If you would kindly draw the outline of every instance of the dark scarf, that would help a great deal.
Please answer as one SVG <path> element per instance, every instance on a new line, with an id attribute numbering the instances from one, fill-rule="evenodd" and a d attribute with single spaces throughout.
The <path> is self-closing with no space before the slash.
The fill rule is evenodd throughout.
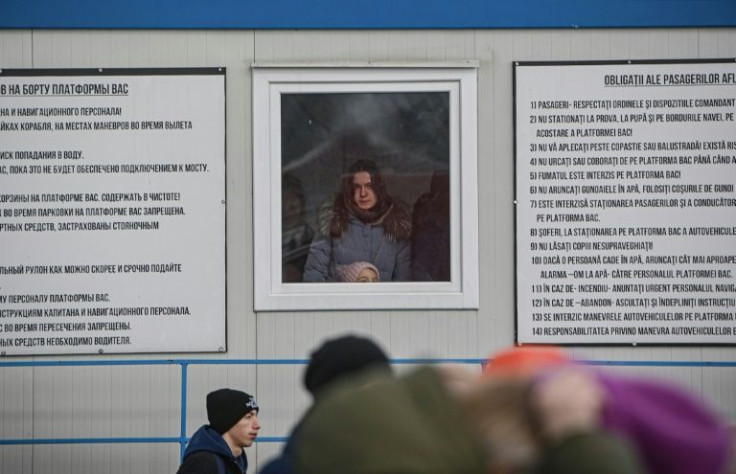
<path id="1" fill-rule="evenodd" d="M 320 220 L 329 225 L 329 229 L 323 229 L 323 233 L 334 238 L 340 237 L 348 227 L 352 215 L 368 225 L 379 225 L 383 227 L 385 233 L 391 242 L 408 239 L 411 234 L 411 220 L 409 215 L 401 206 L 394 204 L 390 198 L 379 201 L 372 209 L 366 210 L 360 209 L 354 202 L 351 195 L 348 200 L 341 194 L 336 197 L 333 206 L 328 210 L 329 218 Z"/>

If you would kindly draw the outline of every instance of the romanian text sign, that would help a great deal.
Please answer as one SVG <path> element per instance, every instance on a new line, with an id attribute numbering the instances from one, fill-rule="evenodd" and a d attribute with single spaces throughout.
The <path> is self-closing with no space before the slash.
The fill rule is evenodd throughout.
<path id="1" fill-rule="evenodd" d="M 0 350 L 3 355 L 216 351 L 225 349 L 225 124 L 224 69 L 128 70 L 5 70 L 0 73 Z"/>
<path id="2" fill-rule="evenodd" d="M 518 342 L 528 343 L 589 344 L 736 344 L 736 192 L 736 64 L 732 61 L 600 64 L 523 63 L 515 65 L 517 317 Z"/>

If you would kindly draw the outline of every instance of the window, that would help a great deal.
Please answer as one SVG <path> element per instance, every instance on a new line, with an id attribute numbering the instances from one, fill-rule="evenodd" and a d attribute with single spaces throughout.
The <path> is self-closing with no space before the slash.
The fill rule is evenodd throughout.
<path id="1" fill-rule="evenodd" d="M 256 310 L 463 308 L 477 308 L 476 64 L 464 63 L 426 67 L 368 66 L 342 67 L 303 67 L 257 66 L 253 68 L 255 304 Z M 359 279 L 369 284 L 353 284 Z"/>

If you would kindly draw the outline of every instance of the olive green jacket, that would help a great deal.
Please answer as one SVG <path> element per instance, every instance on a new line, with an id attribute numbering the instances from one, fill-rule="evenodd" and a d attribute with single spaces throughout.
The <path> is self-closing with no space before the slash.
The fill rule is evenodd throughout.
<path id="1" fill-rule="evenodd" d="M 438 372 L 430 368 L 422 368 L 404 377 L 397 379 L 371 374 L 353 379 L 330 388 L 303 420 L 295 453 L 296 472 L 303 474 L 364 474 L 490 474 L 485 453 L 468 417 L 446 389 Z M 545 451 L 539 465 L 527 474 L 644 474 L 634 451 L 620 439 L 599 431 L 571 436 Z"/>
<path id="2" fill-rule="evenodd" d="M 425 367 L 401 379 L 364 377 L 351 380 L 352 387 L 343 384 L 334 388 L 313 409 L 302 425 L 299 444 L 296 449 L 295 458 L 298 473 L 340 474 L 381 473 L 424 473 L 428 474 L 469 473 L 486 474 L 484 456 L 461 409 L 450 397 L 436 371 Z"/>

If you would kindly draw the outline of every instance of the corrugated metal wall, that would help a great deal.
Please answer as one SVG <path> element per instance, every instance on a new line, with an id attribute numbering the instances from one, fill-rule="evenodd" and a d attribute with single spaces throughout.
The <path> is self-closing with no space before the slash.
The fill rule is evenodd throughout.
<path id="1" fill-rule="evenodd" d="M 514 338 L 514 271 L 512 61 L 551 60 L 663 59 L 736 57 L 736 29 L 626 29 L 614 30 L 259 31 L 198 31 L 0 30 L 0 68 L 61 68 L 227 66 L 227 232 L 228 358 L 306 358 L 313 347 L 328 336 L 349 331 L 369 335 L 381 342 L 392 357 L 477 358 L 511 344 Z M 397 311 L 253 313 L 252 205 L 251 92 L 250 63 L 318 63 L 382 61 L 442 61 L 478 59 L 479 127 L 478 157 L 481 308 L 477 311 Z M 180 371 L 176 365 L 129 367 L 49 367 L 0 369 L 0 439 L 95 437 L 178 437 Z M 93 445 L 0 446 L 0 473 L 84 474 L 176 472 L 180 448 L 175 444 L 97 444 Z M 211 389 L 227 385 L 256 393 L 261 406 L 262 436 L 284 436 L 309 402 L 300 385 L 303 366 L 196 366 L 189 367 L 188 435 L 205 421 L 204 396 Z M 736 368 L 618 368 L 674 379 L 691 387 L 732 420 L 736 419 Z M 736 361 L 736 349 L 729 347 L 604 347 L 575 349 L 579 357 L 609 360 Z M 279 443 L 261 443 L 248 451 L 252 472 L 281 447 Z M 171 354 L 151 358 L 187 357 Z"/>

